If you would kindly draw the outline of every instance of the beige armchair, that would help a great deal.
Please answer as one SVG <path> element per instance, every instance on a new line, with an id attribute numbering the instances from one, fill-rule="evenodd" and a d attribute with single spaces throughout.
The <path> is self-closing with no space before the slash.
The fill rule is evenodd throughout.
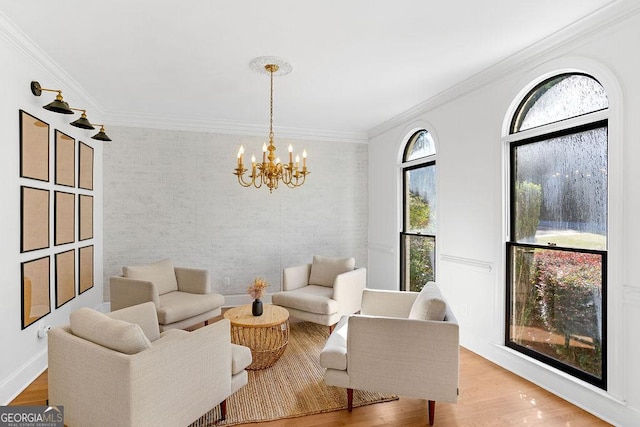
<path id="1" fill-rule="evenodd" d="M 355 269 L 355 258 L 337 258 L 314 256 L 313 263 L 283 269 L 283 290 L 272 295 L 273 304 L 285 307 L 292 316 L 302 320 L 332 327 L 338 322 L 343 315 L 355 313 L 360 310 L 362 293 L 366 286 L 366 268 Z"/>
<path id="2" fill-rule="evenodd" d="M 459 329 L 457 320 L 435 284 L 431 281 L 420 293 L 372 290 L 366 289 L 363 294 L 361 315 L 347 316 L 342 318 L 330 336 L 320 356 L 320 365 L 325 368 L 324 380 L 328 385 L 347 388 L 348 410 L 352 410 L 353 388 L 429 400 L 429 423 L 433 425 L 436 401 L 456 403 L 458 395 L 459 357 Z"/>
<path id="3" fill-rule="evenodd" d="M 230 344 L 230 323 L 226 319 L 193 331 L 171 330 L 160 333 L 154 303 L 146 303 L 106 314 L 83 307 L 70 315 L 70 325 L 52 328 L 48 335 L 48 388 L 50 405 L 64 405 L 65 424 L 71 426 L 121 426 L 186 426 L 220 404 L 223 419 L 226 413 L 226 398 L 247 383 L 248 376 L 244 368 L 252 362 L 249 348 Z"/>
<path id="4" fill-rule="evenodd" d="M 146 302 L 152 302 L 156 305 L 158 319 L 161 331 L 177 328 L 182 329 L 204 322 L 206 326 L 209 319 L 221 314 L 221 307 L 225 302 L 224 296 L 211 292 L 210 276 L 208 270 L 175 267 L 170 259 L 166 259 L 155 263 L 139 266 L 123 267 L 123 276 L 114 276 L 110 278 L 110 299 L 112 311 Z"/>

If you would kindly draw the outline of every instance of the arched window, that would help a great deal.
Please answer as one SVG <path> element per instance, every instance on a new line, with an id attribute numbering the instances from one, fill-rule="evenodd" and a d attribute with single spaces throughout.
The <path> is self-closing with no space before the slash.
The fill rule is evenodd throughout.
<path id="1" fill-rule="evenodd" d="M 407 142 L 404 150 L 402 167 L 403 179 L 403 220 L 401 236 L 401 257 L 400 261 L 401 281 L 401 290 L 420 291 L 427 282 L 435 279 L 436 215 L 436 180 L 435 145 L 431 134 L 425 130 L 419 130 L 412 135 Z"/>
<path id="2" fill-rule="evenodd" d="M 597 386 L 606 389 L 606 282 L 607 260 L 608 166 L 608 100 L 604 88 L 591 76 L 575 73 L 567 73 L 552 77 L 538 84 L 526 95 L 513 115 L 508 139 L 510 154 L 510 231 L 507 243 L 507 276 L 506 345 Z"/>

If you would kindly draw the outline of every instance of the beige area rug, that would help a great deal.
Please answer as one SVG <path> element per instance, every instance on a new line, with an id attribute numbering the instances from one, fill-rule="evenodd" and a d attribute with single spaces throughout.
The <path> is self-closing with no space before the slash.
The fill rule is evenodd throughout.
<path id="1" fill-rule="evenodd" d="M 273 367 L 262 370 L 248 371 L 249 377 L 248 384 L 230 397 L 227 404 L 227 420 L 215 422 L 219 417 L 219 407 L 215 408 L 190 427 L 219 426 L 228 426 L 245 423 L 254 423 L 347 409 L 346 389 L 326 385 L 323 379 L 324 370 L 319 363 L 319 356 L 328 336 L 328 327 L 307 322 L 291 323 L 288 347 L 283 355 Z M 397 396 L 391 396 L 366 391 L 354 390 L 353 403 L 354 407 L 395 400 Z"/>

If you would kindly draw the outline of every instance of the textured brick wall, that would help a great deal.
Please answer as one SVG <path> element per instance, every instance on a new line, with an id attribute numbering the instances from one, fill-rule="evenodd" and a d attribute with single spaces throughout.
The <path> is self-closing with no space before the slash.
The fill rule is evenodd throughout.
<path id="1" fill-rule="evenodd" d="M 177 265 L 210 269 L 214 289 L 226 295 L 242 294 L 255 276 L 265 277 L 271 284 L 270 293 L 280 288 L 282 267 L 311 261 L 313 254 L 332 256 L 354 256 L 358 266 L 367 266 L 367 228 L 368 206 L 367 181 L 367 145 L 321 141 L 302 141 L 276 137 L 277 154 L 286 159 L 288 143 L 292 143 L 296 152 L 306 148 L 309 154 L 308 165 L 312 173 L 303 187 L 292 189 L 281 187 L 272 194 L 266 189 L 241 188 L 232 172 L 237 162 L 236 155 L 240 143 L 246 147 L 245 162 L 250 162 L 251 154 L 261 157 L 262 137 L 120 127 L 110 130 L 114 142 L 104 147 L 104 259 L 105 299 L 109 299 L 108 277 L 120 273 L 122 267 L 171 257 Z M 224 277 L 230 277 L 230 286 L 224 286 Z"/>

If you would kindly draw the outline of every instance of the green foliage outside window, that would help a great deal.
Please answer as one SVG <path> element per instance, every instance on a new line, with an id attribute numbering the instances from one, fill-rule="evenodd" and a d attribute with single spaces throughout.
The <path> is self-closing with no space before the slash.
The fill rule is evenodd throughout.
<path id="1" fill-rule="evenodd" d="M 419 292 L 426 283 L 435 279 L 434 278 L 432 260 L 434 249 L 434 239 L 431 237 L 409 236 L 408 240 L 410 267 L 410 291 L 414 291 Z M 428 228 L 430 219 L 430 206 L 422 197 L 414 193 L 410 193 L 409 198 L 409 212 L 411 228 L 415 230 L 424 230 Z"/>

